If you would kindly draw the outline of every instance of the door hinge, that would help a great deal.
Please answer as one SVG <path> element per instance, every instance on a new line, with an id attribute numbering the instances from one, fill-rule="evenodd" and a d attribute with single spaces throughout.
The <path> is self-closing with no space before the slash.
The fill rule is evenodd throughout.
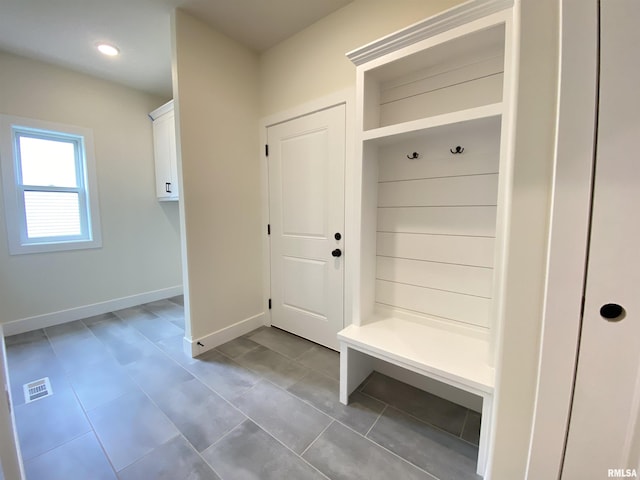
<path id="1" fill-rule="evenodd" d="M 270 223 L 269 225 L 268 223 L 267 228 L 267 234 L 270 235 L 271 233 Z"/>
<path id="2" fill-rule="evenodd" d="M 270 297 L 268 300 L 268 308 L 271 309 L 272 309 L 272 301 Z"/>
<path id="3" fill-rule="evenodd" d="M 265 156 L 269 157 L 269 145 L 267 144 L 265 144 Z"/>

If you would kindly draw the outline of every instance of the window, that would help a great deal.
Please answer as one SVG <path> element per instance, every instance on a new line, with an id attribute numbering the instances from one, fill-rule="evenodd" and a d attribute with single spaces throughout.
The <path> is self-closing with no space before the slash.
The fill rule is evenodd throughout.
<path id="1" fill-rule="evenodd" d="M 32 253 L 100 247 L 101 243 L 91 131 L 82 128 L 8 116 L 0 116 L 0 153 L 7 228 L 10 254 Z"/>

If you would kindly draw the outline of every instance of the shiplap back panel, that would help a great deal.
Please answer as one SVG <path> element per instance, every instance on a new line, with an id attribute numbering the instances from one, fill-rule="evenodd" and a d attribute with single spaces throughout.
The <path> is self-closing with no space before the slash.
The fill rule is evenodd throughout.
<path id="1" fill-rule="evenodd" d="M 492 54 L 486 54 L 482 57 L 474 56 L 467 57 L 461 61 L 460 59 L 454 63 L 425 68 L 400 78 L 394 79 L 380 84 L 379 103 L 384 104 L 459 84 L 466 83 L 475 79 L 503 73 L 504 57 L 503 52 L 496 52 Z"/>
<path id="2" fill-rule="evenodd" d="M 406 180 L 480 174 L 499 173 L 499 150 L 501 121 L 500 116 L 473 121 L 473 128 L 465 128 L 467 125 L 455 126 L 444 129 L 437 129 L 436 133 L 429 132 L 411 141 L 381 147 L 378 156 L 384 160 L 379 162 L 379 182 Z M 450 151 L 458 146 L 464 147 L 465 151 L 458 155 L 452 155 Z M 408 159 L 407 156 L 412 156 L 413 152 L 419 153 L 418 159 Z"/>
<path id="3" fill-rule="evenodd" d="M 378 207 L 453 206 L 495 206 L 497 201 L 498 174 L 484 174 L 453 177 L 396 181 L 380 183 L 378 193 Z"/>
<path id="4" fill-rule="evenodd" d="M 441 206 L 435 207 L 378 207 L 378 232 L 413 233 L 449 235 L 458 235 L 482 237 L 495 237 L 496 206 L 490 206 L 472 207 L 474 206 L 456 207 Z"/>
<path id="5" fill-rule="evenodd" d="M 405 283 L 422 287 L 441 289 L 452 292 L 483 297 L 491 298 L 492 269 L 484 267 L 472 267 L 464 265 L 407 259 L 377 256 L 377 277 L 382 280 Z"/>
<path id="6" fill-rule="evenodd" d="M 379 163 L 376 283 L 376 303 L 454 322 L 488 328 L 492 286 L 497 202 L 500 119 L 488 119 L 459 128 L 454 128 L 437 137 L 428 136 L 379 149 Z M 450 149 L 459 145 L 465 148 L 460 155 L 451 154 Z M 414 150 L 421 156 L 414 160 L 406 159 Z"/>
<path id="7" fill-rule="evenodd" d="M 473 266 L 492 268 L 494 261 L 495 238 L 490 237 L 458 236 L 379 232 L 377 236 L 377 256 L 401 258 Z"/>
<path id="8" fill-rule="evenodd" d="M 503 67 L 504 58 L 496 57 L 485 61 L 461 67 L 437 75 L 387 89 L 380 92 L 379 126 L 385 126 L 470 108 L 496 103 L 502 101 Z"/>
<path id="9" fill-rule="evenodd" d="M 491 300 L 485 298 L 460 294 L 446 291 L 381 280 L 376 281 L 377 302 L 383 305 L 401 308 L 406 310 L 476 326 L 489 328 L 489 313 Z"/>

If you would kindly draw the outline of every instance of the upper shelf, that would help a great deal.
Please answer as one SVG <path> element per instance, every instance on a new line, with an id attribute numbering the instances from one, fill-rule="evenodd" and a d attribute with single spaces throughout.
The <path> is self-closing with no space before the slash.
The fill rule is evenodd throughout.
<path id="1" fill-rule="evenodd" d="M 505 38 L 505 24 L 502 17 L 493 19 L 495 23 L 483 25 L 477 29 L 461 28 L 457 35 L 423 50 L 400 52 L 359 67 L 358 73 L 362 85 L 363 119 L 362 127 L 365 132 L 375 131 L 388 126 L 402 125 L 415 121 L 497 104 L 503 101 Z"/>
<path id="2" fill-rule="evenodd" d="M 486 119 L 490 119 L 502 116 L 502 104 L 498 103 L 487 105 L 425 118 L 378 128 L 363 132 L 361 139 L 369 144 L 380 145 L 386 145 L 396 143 L 422 135 L 427 131 L 438 128 L 439 129 L 458 128 L 466 122 L 471 122 Z"/>

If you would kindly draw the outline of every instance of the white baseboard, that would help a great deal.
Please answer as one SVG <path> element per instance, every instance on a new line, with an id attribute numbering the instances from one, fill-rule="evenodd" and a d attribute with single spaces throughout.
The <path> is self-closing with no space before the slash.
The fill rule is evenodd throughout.
<path id="1" fill-rule="evenodd" d="M 456 388 L 433 379 L 381 360 L 372 357 L 372 366 L 373 370 L 410 385 L 470 409 L 477 412 L 482 412 L 482 398 L 466 391 Z"/>
<path id="2" fill-rule="evenodd" d="M 183 347 L 185 354 L 191 357 L 195 357 L 205 352 L 258 328 L 264 324 L 264 312 L 253 316 L 202 337 L 192 339 L 184 338 Z"/>
<path id="3" fill-rule="evenodd" d="M 181 285 L 167 288 L 115 299 L 94 304 L 77 307 L 61 311 L 15 320 L 3 324 L 4 335 L 9 336 L 86 318 L 143 304 L 179 295 L 183 293 L 183 287 Z"/>

